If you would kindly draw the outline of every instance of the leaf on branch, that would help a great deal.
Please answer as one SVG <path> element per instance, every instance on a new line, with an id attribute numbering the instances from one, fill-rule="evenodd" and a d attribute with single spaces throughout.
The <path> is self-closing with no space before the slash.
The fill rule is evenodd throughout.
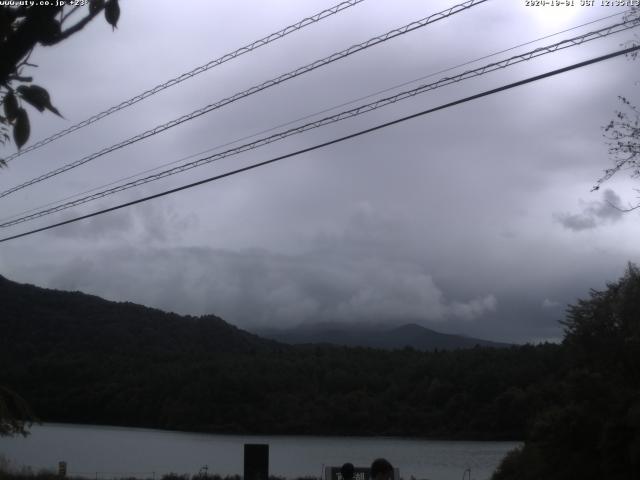
<path id="1" fill-rule="evenodd" d="M 58 116 L 62 117 L 58 110 L 51 104 L 50 96 L 46 89 L 36 85 L 21 85 L 16 89 L 22 98 L 41 112 L 47 109 Z"/>
<path id="2" fill-rule="evenodd" d="M 89 11 L 91 15 L 93 15 L 97 14 L 100 10 L 104 8 L 105 0 L 91 0 L 89 4 Z"/>
<path id="3" fill-rule="evenodd" d="M 29 137 L 30 133 L 30 126 L 28 116 L 26 111 L 22 108 L 20 108 L 17 114 L 16 119 L 13 130 L 13 134 L 14 140 L 19 150 L 25 143 L 26 143 Z"/>
<path id="4" fill-rule="evenodd" d="M 9 75 L 8 79 L 12 81 L 14 80 L 16 81 L 27 82 L 31 82 L 33 81 L 33 77 L 28 77 L 17 75 Z"/>
<path id="5" fill-rule="evenodd" d="M 61 26 L 59 21 L 54 18 L 47 18 L 45 21 L 40 22 L 38 36 L 39 34 L 39 42 L 43 45 L 48 46 L 52 45 L 56 43 L 60 40 L 61 32 Z"/>
<path id="6" fill-rule="evenodd" d="M 105 18 L 108 23 L 115 29 L 117 27 L 117 23 L 119 19 L 120 13 L 120 8 L 117 0 L 107 0 L 105 7 Z"/>
<path id="7" fill-rule="evenodd" d="M 5 168 L 7 165 L 5 160 L 4 159 L 0 159 L 0 168 Z"/>
<path id="8" fill-rule="evenodd" d="M 3 101 L 4 107 L 4 112 L 6 117 L 11 124 L 16 118 L 18 113 L 19 106 L 18 105 L 17 99 L 11 91 L 10 93 L 6 94 Z"/>

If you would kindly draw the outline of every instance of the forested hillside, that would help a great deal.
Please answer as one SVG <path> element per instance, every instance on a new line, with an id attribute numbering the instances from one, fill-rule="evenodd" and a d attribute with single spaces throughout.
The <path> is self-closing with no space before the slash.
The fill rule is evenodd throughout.
<path id="1" fill-rule="evenodd" d="M 590 480 L 623 480 L 640 478 L 640 268 L 630 264 L 624 276 L 618 281 L 608 285 L 605 291 L 591 291 L 590 298 L 581 300 L 571 307 L 564 322 L 566 333 L 563 346 L 565 363 L 563 375 L 554 380 L 553 403 L 531 419 L 523 449 L 515 450 L 505 460 L 493 480 L 558 480 L 571 478 Z"/>
<path id="2" fill-rule="evenodd" d="M 68 352 L 86 352 L 107 354 L 126 353 L 133 355 L 153 352 L 172 353 L 198 353 L 262 351 L 275 348 L 278 344 L 241 330 L 213 315 L 199 317 L 183 316 L 127 302 L 112 302 L 93 295 L 40 288 L 32 285 L 18 284 L 0 276 L 0 327 L 2 334 L 0 342 L 4 347 L 24 357 L 43 356 Z"/>
<path id="3" fill-rule="evenodd" d="M 262 339 L 235 328 L 216 317 L 182 317 L 136 305 L 115 303 L 79 293 L 59 292 L 16 284 L 5 279 L 0 282 L 0 384 L 21 393 L 43 420 L 137 426 L 217 432 L 317 434 L 398 435 L 456 439 L 525 439 L 524 446 L 508 455 L 493 480 L 579 479 L 623 479 L 640 478 L 640 270 L 631 263 L 623 278 L 568 308 L 563 345 L 514 346 L 509 348 L 474 347 L 466 350 L 423 352 L 408 348 L 394 351 L 321 345 L 289 346 Z"/>
<path id="4" fill-rule="evenodd" d="M 497 349 L 480 347 L 452 352 L 420 352 L 409 348 L 397 351 L 323 346 L 290 347 L 245 333 L 216 317 L 183 317 L 136 305 L 111 302 L 80 293 L 60 292 L 1 280 L 0 301 L 4 313 L 0 318 L 0 382 L 21 393 L 41 418 L 46 421 L 81 422 L 220 432 L 405 435 L 447 438 L 521 439 L 531 415 L 547 406 L 554 398 L 553 379 L 560 374 L 558 366 L 563 364 L 563 350 L 557 345 L 526 346 Z"/>

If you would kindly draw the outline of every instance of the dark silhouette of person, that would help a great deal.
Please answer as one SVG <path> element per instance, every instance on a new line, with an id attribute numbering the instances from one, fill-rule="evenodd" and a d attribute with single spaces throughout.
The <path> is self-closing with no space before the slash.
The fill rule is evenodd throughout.
<path id="1" fill-rule="evenodd" d="M 341 468 L 340 472 L 341 474 L 342 480 L 353 480 L 354 476 L 354 465 L 351 463 L 344 463 Z"/>
<path id="2" fill-rule="evenodd" d="M 383 458 L 378 458 L 372 462 L 370 474 L 370 480 L 393 480 L 393 467 L 390 462 Z"/>

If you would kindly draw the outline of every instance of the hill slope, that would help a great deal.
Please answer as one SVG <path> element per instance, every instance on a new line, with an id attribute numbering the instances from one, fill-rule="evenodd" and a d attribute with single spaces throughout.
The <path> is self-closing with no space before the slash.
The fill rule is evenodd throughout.
<path id="1" fill-rule="evenodd" d="M 264 339 L 235 327 L 212 314 L 200 317 L 182 316 L 128 302 L 123 303 L 108 301 L 99 297 L 78 292 L 59 291 L 13 282 L 0 275 L 0 302 L 2 313 L 0 317 L 0 348 L 7 348 L 11 345 L 36 348 L 42 353 L 63 347 L 69 351 L 116 352 L 214 353 L 219 352 L 243 352 L 267 350 L 276 348 L 276 342 Z"/>
<path id="2" fill-rule="evenodd" d="M 191 317 L 172 314 L 134 304 L 112 302 L 77 292 L 64 292 L 23 285 L 0 278 L 0 384 L 20 393 L 43 421 L 117 425 L 214 432 L 267 434 L 362 435 L 406 435 L 443 438 L 521 439 L 528 419 L 551 398 L 548 385 L 562 364 L 563 351 L 558 345 L 522 346 L 507 348 L 473 348 L 450 351 L 426 352 L 410 349 L 391 351 L 323 345 L 289 346 L 261 338 L 233 327 L 216 316 Z M 399 328 L 400 335 L 415 336 L 415 328 Z"/>

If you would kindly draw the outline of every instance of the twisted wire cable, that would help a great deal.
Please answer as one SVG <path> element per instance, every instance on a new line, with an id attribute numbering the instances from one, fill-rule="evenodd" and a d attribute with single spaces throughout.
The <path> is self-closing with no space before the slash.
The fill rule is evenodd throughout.
<path id="1" fill-rule="evenodd" d="M 135 104 L 157 93 L 242 55 L 250 52 L 284 37 L 307 26 L 311 25 L 360 3 L 365 0 L 346 0 L 332 7 L 279 30 L 249 44 L 180 75 L 141 93 L 70 127 L 60 131 L 21 150 L 5 158 L 5 162 L 9 162 L 21 155 L 39 148 L 110 115 Z"/>
<path id="2" fill-rule="evenodd" d="M 133 181 L 108 189 L 50 208 L 12 220 L 0 223 L 0 228 L 5 228 L 64 210 L 126 190 L 136 187 L 241 153 L 317 128 L 361 115 L 432 90 L 468 79 L 476 77 L 545 55 L 624 31 L 637 26 L 637 21 L 629 20 L 550 45 L 539 48 L 453 76 L 443 78 L 435 82 L 419 86 L 413 89 L 406 91 L 359 106 L 355 108 L 289 129 L 225 151 L 221 152 Z"/>
<path id="3" fill-rule="evenodd" d="M 333 54 L 258 85 L 206 106 L 164 124 L 160 125 L 128 139 L 58 168 L 0 193 L 0 198 L 70 170 L 116 150 L 157 134 L 253 94 L 274 86 L 356 53 L 394 38 L 448 17 L 482 3 L 488 0 L 468 0 L 460 4 L 451 7 L 447 9 L 365 41 Z"/>
<path id="4" fill-rule="evenodd" d="M 112 181 L 108 183 L 32 208 L 24 210 L 0 219 L 0 223 L 59 203 L 74 198 L 82 196 L 100 189 L 114 185 L 120 182 L 132 179 L 140 176 L 187 160 L 234 144 L 242 141 L 250 139 L 317 116 L 376 96 L 435 76 L 439 74 L 446 73 L 491 57 L 504 53 L 571 31 L 611 18 L 627 14 L 632 10 L 628 10 L 606 16 L 563 30 L 495 52 L 429 74 L 415 79 L 362 96 L 286 122 L 255 133 L 238 138 L 177 159 Z"/>
<path id="5" fill-rule="evenodd" d="M 508 84 L 457 100 L 393 120 L 309 147 L 221 174 L 158 193 L 87 214 L 11 236 L 0 238 L 0 243 L 30 235 L 80 221 L 131 206 L 175 193 L 274 163 L 289 158 L 355 138 L 413 119 L 432 113 L 511 89 L 603 61 L 620 56 L 636 52 L 640 49 L 640 44 L 631 47 L 587 60 Z"/>

